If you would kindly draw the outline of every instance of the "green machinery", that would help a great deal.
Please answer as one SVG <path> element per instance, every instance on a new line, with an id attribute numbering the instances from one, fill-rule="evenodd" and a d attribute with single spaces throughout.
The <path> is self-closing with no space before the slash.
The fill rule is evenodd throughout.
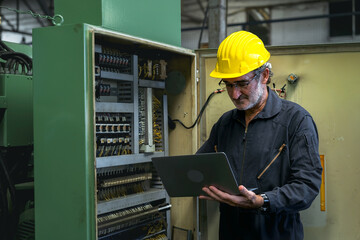
<path id="1" fill-rule="evenodd" d="M 66 26 L 43 28 L 34 30 L 33 42 L 34 60 L 34 124 L 35 192 L 36 240 L 84 239 L 88 240 L 103 239 L 166 239 L 170 234 L 169 198 L 151 164 L 151 157 L 169 155 L 169 141 L 167 123 L 168 102 L 165 86 L 166 76 L 173 71 L 181 71 L 187 79 L 193 79 L 195 55 L 192 51 L 148 40 L 85 24 L 74 24 Z"/>
<path id="2" fill-rule="evenodd" d="M 28 46 L 18 44 L 1 42 L 0 65 L 0 203 L 0 234 L 4 240 L 13 239 L 18 239 L 29 240 L 34 238 L 34 191 L 33 168 L 33 160 L 32 156 L 33 148 L 33 86 L 31 64 L 32 48 Z"/>
<path id="3" fill-rule="evenodd" d="M 0 133 L 0 146 L 3 147 L 25 146 L 33 144 L 33 138 L 32 103 L 33 99 L 32 88 L 32 75 L 21 74 L 21 68 L 18 74 L 3 71 L 0 75 L 0 106 L 1 112 Z M 31 47 L 12 43 L 5 43 L 17 52 L 23 53 L 31 57 L 32 53 Z"/>
<path id="4" fill-rule="evenodd" d="M 131 0 L 79 0 L 75 1 L 67 0 L 54 0 L 56 12 L 64 17 L 64 24 L 69 24 L 86 23 L 123 33 L 176 46 L 181 46 L 181 0 L 157 0 L 153 1 L 143 0 L 139 0 L 135 1 Z M 86 5 L 86 11 L 84 8 Z"/>
<path id="5" fill-rule="evenodd" d="M 32 145 L 33 140 L 32 111 L 32 76 L 9 74 L 0 74 L 0 106 L 3 116 L 0 125 L 1 132 L 0 139 L 0 146 L 5 147 L 25 146 Z"/>

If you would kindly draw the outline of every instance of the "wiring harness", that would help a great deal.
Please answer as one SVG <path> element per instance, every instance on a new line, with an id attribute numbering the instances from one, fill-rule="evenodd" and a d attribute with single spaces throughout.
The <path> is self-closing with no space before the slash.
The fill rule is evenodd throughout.
<path id="1" fill-rule="evenodd" d="M 19 74 L 31 76 L 32 74 L 32 59 L 24 53 L 16 52 L 9 47 L 2 41 L 0 41 L 0 74 Z"/>

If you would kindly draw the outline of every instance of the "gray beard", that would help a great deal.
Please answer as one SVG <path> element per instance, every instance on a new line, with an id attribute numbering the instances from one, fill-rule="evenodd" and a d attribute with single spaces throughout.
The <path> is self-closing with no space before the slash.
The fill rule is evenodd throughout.
<path id="1" fill-rule="evenodd" d="M 252 100 L 250 101 L 248 106 L 241 110 L 248 110 L 252 108 L 258 104 L 260 102 L 264 92 L 264 90 L 261 86 L 261 81 L 259 80 L 256 88 L 254 98 L 250 99 Z"/>

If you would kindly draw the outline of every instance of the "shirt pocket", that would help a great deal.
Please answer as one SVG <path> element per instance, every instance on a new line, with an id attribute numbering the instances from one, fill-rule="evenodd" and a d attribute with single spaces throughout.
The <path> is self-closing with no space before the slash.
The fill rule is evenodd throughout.
<path id="1" fill-rule="evenodd" d="M 284 179 L 287 172 L 288 167 L 287 154 L 287 146 L 284 142 L 279 148 L 272 150 L 270 156 L 270 160 L 266 162 L 265 166 L 262 167 L 258 173 L 256 179 L 261 192 L 271 190 L 276 187 L 283 185 Z"/>
<path id="2" fill-rule="evenodd" d="M 296 169 L 303 169 L 310 170 L 321 167 L 320 162 L 318 148 L 318 143 L 317 138 L 313 133 L 309 132 L 303 132 L 303 133 L 296 135 L 295 139 L 296 141 L 296 145 L 295 143 L 292 152 L 291 150 L 292 159 L 292 163 Z"/>

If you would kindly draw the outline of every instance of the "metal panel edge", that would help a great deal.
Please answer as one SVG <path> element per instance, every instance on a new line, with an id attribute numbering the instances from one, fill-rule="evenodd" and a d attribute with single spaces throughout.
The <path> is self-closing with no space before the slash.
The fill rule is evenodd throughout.
<path id="1" fill-rule="evenodd" d="M 164 43 L 159 42 L 146 39 L 140 37 L 136 37 L 134 36 L 105 29 L 91 25 L 87 25 L 94 31 L 95 34 L 102 34 L 106 35 L 111 36 L 136 43 L 138 43 L 146 45 L 150 45 L 156 47 L 156 48 L 165 50 L 181 54 L 196 56 L 193 50 L 188 49 L 180 47 L 178 47 Z"/>
<path id="2" fill-rule="evenodd" d="M 94 126 L 92 118 L 93 107 L 92 98 L 93 87 L 92 82 L 92 70 L 88 68 L 91 55 L 89 33 L 85 24 L 77 24 L 65 26 L 34 29 L 34 79 L 34 122 L 35 168 L 35 200 L 36 240 L 59 239 L 86 239 L 91 240 L 96 239 L 96 230 L 94 189 L 95 183 L 93 142 L 85 140 L 94 132 Z M 60 223 L 63 228 L 58 228 Z"/>

